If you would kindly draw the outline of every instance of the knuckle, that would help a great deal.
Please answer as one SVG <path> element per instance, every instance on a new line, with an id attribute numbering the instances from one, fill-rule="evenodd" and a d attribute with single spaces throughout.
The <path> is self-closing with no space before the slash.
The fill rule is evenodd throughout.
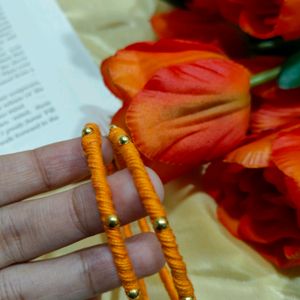
<path id="1" fill-rule="evenodd" d="M 82 196 L 80 192 L 81 188 L 81 186 L 74 188 L 71 192 L 71 199 L 69 207 L 69 214 L 72 222 L 79 232 L 80 231 L 83 236 L 88 236 L 94 233 L 94 232 L 90 225 L 89 224 L 89 220 L 88 213 L 89 215 L 89 210 L 87 206 L 87 201 Z"/>
<path id="2" fill-rule="evenodd" d="M 86 283 L 86 285 L 91 295 L 92 294 L 93 295 L 97 293 L 93 280 L 93 270 L 92 266 L 91 261 L 89 258 L 88 252 L 84 251 L 82 251 L 78 253 L 80 259 L 81 265 L 81 273 L 83 277 L 83 279 Z"/>
<path id="3" fill-rule="evenodd" d="M 40 177 L 44 186 L 47 190 L 52 190 L 53 186 L 51 181 L 48 175 L 47 170 L 44 165 L 41 161 L 40 156 L 38 150 L 34 150 L 30 151 L 32 158 L 33 164 L 36 168 L 38 175 L 39 173 L 39 179 Z"/>

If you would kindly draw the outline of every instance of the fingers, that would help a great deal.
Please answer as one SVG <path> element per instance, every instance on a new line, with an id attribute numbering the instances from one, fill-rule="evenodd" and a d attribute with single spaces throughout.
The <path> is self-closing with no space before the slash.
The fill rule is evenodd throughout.
<path id="1" fill-rule="evenodd" d="M 89 173 L 83 152 L 81 148 L 81 144 L 80 139 L 75 139 L 69 141 L 57 143 L 34 150 L 8 155 L 0 156 L 0 206 L 21 200 L 39 193 L 54 189 L 86 177 Z M 103 138 L 103 147 L 102 151 L 106 162 L 112 161 L 112 150 L 110 144 L 106 138 Z"/>
<path id="2" fill-rule="evenodd" d="M 0 269 L 15 263 L 27 261 L 34 258 L 77 241 L 86 237 L 102 231 L 103 229 L 98 212 L 94 192 L 91 184 L 85 184 L 68 191 L 41 199 L 20 202 L 4 207 L 0 211 Z M 132 179 L 128 171 L 125 169 L 107 177 L 110 184 L 115 205 L 122 224 L 128 223 L 145 215 L 145 213 Z M 158 177 L 153 171 L 149 171 L 154 185 L 159 195 L 163 198 L 163 190 L 162 185 Z"/>
<path id="3" fill-rule="evenodd" d="M 102 293 L 121 285 L 112 259 L 111 253 L 107 246 L 100 246 L 91 248 L 59 258 L 51 260 L 13 266 L 0 272 L 0 299 L 5 299 L 9 300 L 16 299 L 40 299 L 81 300 L 89 298 L 98 293 Z M 164 261 L 160 246 L 154 234 L 150 233 L 145 233 L 128 239 L 127 244 L 130 256 L 134 265 L 135 271 L 140 278 L 157 272 L 163 265 Z"/>

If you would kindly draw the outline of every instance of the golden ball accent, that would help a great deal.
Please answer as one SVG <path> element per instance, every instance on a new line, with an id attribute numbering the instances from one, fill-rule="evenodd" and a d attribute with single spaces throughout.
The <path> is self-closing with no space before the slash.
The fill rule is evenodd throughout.
<path id="1" fill-rule="evenodd" d="M 153 225 L 154 225 L 154 229 L 157 230 L 163 230 L 167 228 L 169 224 L 168 225 L 168 220 L 164 217 L 159 217 L 155 219 Z"/>
<path id="2" fill-rule="evenodd" d="M 182 297 L 184 298 L 180 298 L 180 300 L 194 300 L 194 297 Z"/>
<path id="3" fill-rule="evenodd" d="M 128 291 L 127 294 L 128 298 L 131 299 L 138 299 L 140 294 L 139 290 L 137 289 L 132 289 Z"/>
<path id="4" fill-rule="evenodd" d="M 130 142 L 130 138 L 128 136 L 124 135 L 120 137 L 119 138 L 119 142 L 121 145 L 128 144 Z"/>
<path id="5" fill-rule="evenodd" d="M 83 128 L 82 132 L 82 136 L 84 136 L 92 133 L 93 131 L 93 129 L 89 127 L 84 127 L 86 128 Z"/>
<path id="6" fill-rule="evenodd" d="M 120 226 L 120 222 L 118 216 L 114 215 L 109 215 L 106 219 L 106 225 L 110 228 L 114 228 Z"/>

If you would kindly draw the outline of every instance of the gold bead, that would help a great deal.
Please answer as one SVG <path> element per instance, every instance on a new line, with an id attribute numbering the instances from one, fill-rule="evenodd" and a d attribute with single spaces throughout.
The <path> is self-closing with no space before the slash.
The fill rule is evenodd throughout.
<path id="1" fill-rule="evenodd" d="M 159 217 L 155 219 L 153 225 L 154 225 L 154 229 L 157 230 L 162 230 L 167 228 L 168 226 L 168 220 L 164 217 Z"/>
<path id="2" fill-rule="evenodd" d="M 124 135 L 120 137 L 119 138 L 119 142 L 121 145 L 128 144 L 130 141 L 129 137 L 125 135 Z"/>
<path id="3" fill-rule="evenodd" d="M 140 294 L 140 291 L 137 289 L 132 289 L 128 291 L 127 294 L 128 298 L 131 299 L 138 299 Z"/>
<path id="4" fill-rule="evenodd" d="M 93 129 L 89 127 L 84 127 L 86 128 L 83 128 L 82 132 L 82 136 L 84 136 L 92 133 L 93 131 Z"/>
<path id="5" fill-rule="evenodd" d="M 120 226 L 120 222 L 118 216 L 114 215 L 109 215 L 106 219 L 106 225 L 110 228 L 114 228 Z"/>
<path id="6" fill-rule="evenodd" d="M 180 300 L 194 300 L 194 297 L 182 297 L 184 298 L 180 298 Z"/>
<path id="7" fill-rule="evenodd" d="M 110 130 L 111 129 L 117 128 L 117 126 L 113 124 L 111 124 L 110 126 Z"/>

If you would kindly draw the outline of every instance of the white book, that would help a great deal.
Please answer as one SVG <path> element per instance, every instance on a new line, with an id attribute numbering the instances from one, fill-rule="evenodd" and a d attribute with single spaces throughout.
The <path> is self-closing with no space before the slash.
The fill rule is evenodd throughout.
<path id="1" fill-rule="evenodd" d="M 47 144 L 79 136 L 82 128 L 86 122 L 97 122 L 106 133 L 111 116 L 120 106 L 120 102 L 107 89 L 104 85 L 97 65 L 83 45 L 57 4 L 54 0 L 0 0 L 0 155 L 35 148 Z"/>

